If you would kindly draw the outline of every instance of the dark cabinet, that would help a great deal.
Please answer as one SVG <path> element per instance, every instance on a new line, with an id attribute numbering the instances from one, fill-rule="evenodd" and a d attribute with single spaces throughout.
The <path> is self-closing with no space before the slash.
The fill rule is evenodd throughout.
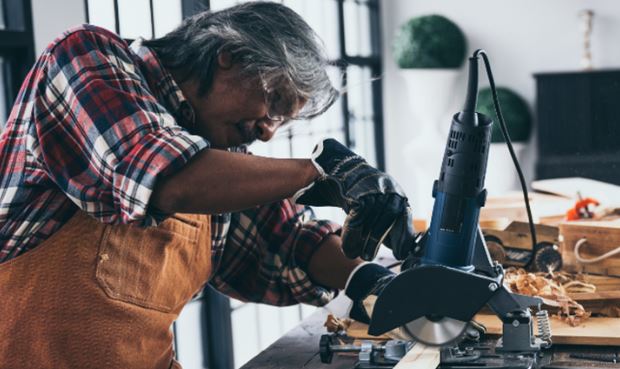
<path id="1" fill-rule="evenodd" d="M 597 71 L 562 73 L 541 73 L 535 75 L 537 88 L 536 107 L 537 121 L 536 125 L 538 156 L 536 164 L 536 177 L 540 179 L 577 176 L 595 179 L 620 185 L 620 70 L 603 70 Z"/>

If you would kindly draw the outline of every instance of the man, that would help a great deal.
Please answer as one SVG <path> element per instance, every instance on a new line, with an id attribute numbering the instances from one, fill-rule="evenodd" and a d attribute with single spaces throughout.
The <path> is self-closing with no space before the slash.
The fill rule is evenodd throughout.
<path id="1" fill-rule="evenodd" d="M 170 326 L 184 305 L 208 283 L 234 298 L 280 305 L 298 303 L 325 304 L 339 288 L 358 303 L 369 294 L 378 292 L 392 273 L 375 264 L 364 264 L 359 256 L 371 260 L 382 240 L 400 257 L 405 256 L 413 238 L 410 209 L 403 194 L 394 181 L 333 140 L 320 142 L 311 159 L 274 159 L 242 154 L 243 147 L 256 139 L 267 141 L 289 120 L 310 118 L 324 112 L 338 97 L 325 72 L 326 60 L 314 33 L 298 15 L 280 4 L 253 2 L 222 11 L 195 15 L 165 37 L 128 45 L 116 35 L 88 24 L 66 32 L 45 50 L 25 80 L 0 139 L 0 291 L 1 366 L 13 368 L 179 368 L 173 357 Z M 297 204 L 341 206 L 348 214 L 343 230 L 328 221 L 303 220 L 307 208 Z M 365 311 L 354 310 L 360 320 Z"/>

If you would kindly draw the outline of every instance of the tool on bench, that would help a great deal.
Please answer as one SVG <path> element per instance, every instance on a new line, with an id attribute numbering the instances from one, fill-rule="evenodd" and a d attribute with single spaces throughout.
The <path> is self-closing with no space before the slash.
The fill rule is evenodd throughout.
<path id="1" fill-rule="evenodd" d="M 370 335 L 379 335 L 397 328 L 414 340 L 430 345 L 450 345 L 459 341 L 473 317 L 486 305 L 503 320 L 503 335 L 494 352 L 536 352 L 552 343 L 547 312 L 540 312 L 534 316 L 529 308 L 537 306 L 539 310 L 542 303 L 540 298 L 511 293 L 503 284 L 504 271 L 501 265 L 491 260 L 483 235 L 478 224 L 480 208 L 485 205 L 487 191 L 484 187 L 492 124 L 491 118 L 476 112 L 478 85 L 478 58 L 483 57 L 490 84 L 500 125 L 520 178 L 528 213 L 532 245 L 537 244 L 524 178 L 517 161 L 501 113 L 489 62 L 485 50 L 477 50 L 469 60 L 469 76 L 466 100 L 463 110 L 453 116 L 439 177 L 434 183 L 432 194 L 435 200 L 429 229 L 416 245 L 411 245 L 411 251 L 398 275 L 387 285 L 376 301 L 369 329 Z M 538 319 L 539 336 L 534 335 L 533 319 Z M 421 255 L 412 250 L 422 250 Z"/>
<path id="2" fill-rule="evenodd" d="M 333 343 L 338 336 L 334 334 L 326 334 L 321 336 L 320 343 L 320 354 L 321 362 L 326 363 L 331 363 L 334 353 L 353 352 L 358 352 L 358 361 L 355 367 L 357 369 L 391 368 L 401 359 L 414 344 L 413 342 L 394 340 L 390 340 L 381 345 L 368 341 L 362 341 L 361 345 L 345 344 L 347 345 Z"/>
<path id="3" fill-rule="evenodd" d="M 591 206 L 596 207 L 600 205 L 599 201 L 595 199 L 589 197 L 583 198 L 580 192 L 577 192 L 578 199 L 575 204 L 573 208 L 569 209 L 566 214 L 566 220 L 573 221 L 583 219 L 590 219 L 594 217 L 594 213 L 590 207 Z"/>
<path id="4" fill-rule="evenodd" d="M 492 259 L 497 261 L 505 267 L 507 266 L 521 268 L 535 272 L 540 272 L 559 271 L 562 267 L 562 255 L 560 251 L 560 246 L 559 231 L 558 227 L 539 224 L 535 225 L 538 243 L 532 248 L 531 241 L 529 234 L 529 225 L 527 222 L 513 221 L 503 229 L 491 228 L 482 228 L 484 239 Z"/>

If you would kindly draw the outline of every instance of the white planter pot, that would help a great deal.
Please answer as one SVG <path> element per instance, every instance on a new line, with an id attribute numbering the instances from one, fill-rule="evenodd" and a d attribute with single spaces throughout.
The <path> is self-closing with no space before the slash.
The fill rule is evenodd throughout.
<path id="1" fill-rule="evenodd" d="M 450 117 L 454 112 L 448 111 L 454 96 L 455 86 L 458 79 L 461 73 L 460 69 L 402 69 L 400 72 L 406 85 L 409 105 L 411 107 L 412 117 L 411 121 L 415 128 L 414 130 L 415 138 L 422 138 L 428 135 L 432 135 L 448 131 L 451 119 Z"/>
<path id="2" fill-rule="evenodd" d="M 501 195 L 511 191 L 515 191 L 521 189 L 520 185 L 518 175 L 506 144 L 503 142 L 501 143 L 491 143 L 489 153 L 485 183 L 485 187 L 490 195 Z M 518 142 L 512 144 L 516 155 L 523 168 L 523 155 L 527 146 L 523 143 Z"/>
<path id="3" fill-rule="evenodd" d="M 411 118 L 403 121 L 407 124 L 398 131 L 409 136 L 408 141 L 401 149 L 403 161 L 400 165 L 405 172 L 401 183 L 412 204 L 416 217 L 427 218 L 431 213 L 434 200 L 432 196 L 432 187 L 434 180 L 438 178 L 444 150 L 451 121 L 451 116 L 457 111 L 451 111 L 455 87 L 461 73 L 460 69 L 401 69 L 400 72 L 408 92 L 407 102 L 411 112 Z"/>

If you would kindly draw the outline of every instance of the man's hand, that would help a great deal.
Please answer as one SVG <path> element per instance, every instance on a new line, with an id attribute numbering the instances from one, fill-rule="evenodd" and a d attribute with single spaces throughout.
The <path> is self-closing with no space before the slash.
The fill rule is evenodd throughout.
<path id="1" fill-rule="evenodd" d="M 348 213 L 343 226 L 342 240 L 344 253 L 350 258 L 361 257 L 366 260 L 373 260 L 381 243 L 391 248 L 398 259 L 403 259 L 408 255 L 409 249 L 414 244 L 414 231 L 412 221 L 412 213 L 406 197 L 400 187 L 392 177 L 369 165 L 364 159 L 333 139 L 326 139 L 316 146 L 312 155 L 312 162 L 320 173 L 321 177 L 307 187 L 302 189 L 295 194 L 294 199 L 297 203 L 316 206 L 338 206 Z"/>
<path id="2" fill-rule="evenodd" d="M 348 279 L 345 289 L 345 295 L 353 301 L 349 313 L 350 318 L 363 323 L 370 324 L 370 319 L 369 313 L 363 303 L 370 295 L 379 296 L 385 287 L 393 280 L 396 275 L 391 271 L 380 265 L 372 263 L 365 263 L 353 270 Z"/>

